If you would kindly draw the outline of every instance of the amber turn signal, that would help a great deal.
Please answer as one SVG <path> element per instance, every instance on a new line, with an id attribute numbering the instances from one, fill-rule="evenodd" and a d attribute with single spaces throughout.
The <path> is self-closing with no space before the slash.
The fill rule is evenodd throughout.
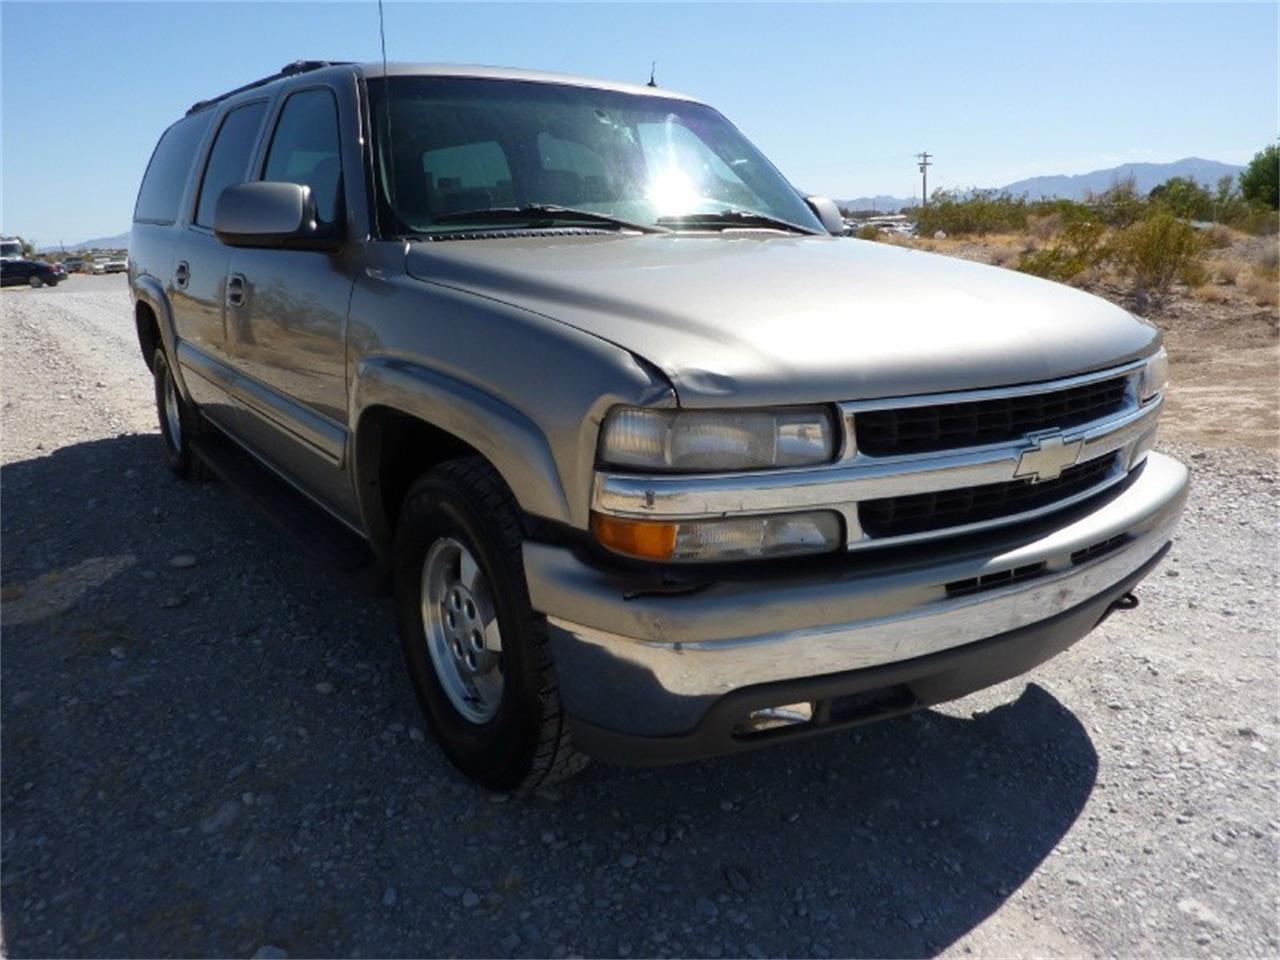
<path id="1" fill-rule="evenodd" d="M 679 526 L 674 523 L 627 519 L 602 515 L 592 512 L 591 517 L 591 530 L 600 543 L 617 552 L 639 558 L 653 560 L 666 560 L 670 558 L 675 548 Z"/>

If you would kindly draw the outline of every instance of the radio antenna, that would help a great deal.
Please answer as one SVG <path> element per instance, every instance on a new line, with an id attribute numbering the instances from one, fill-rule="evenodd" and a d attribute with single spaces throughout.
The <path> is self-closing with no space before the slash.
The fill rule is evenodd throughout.
<path id="1" fill-rule="evenodd" d="M 656 60 L 651 62 L 651 71 L 647 86 L 653 88 L 657 86 L 655 78 L 656 72 Z"/>
<path id="2" fill-rule="evenodd" d="M 390 88 L 387 65 L 383 0 L 378 0 L 379 29 L 383 72 L 383 90 L 388 160 L 387 164 L 389 181 L 388 192 L 394 218 L 398 221 L 399 217 L 396 211 L 396 194 L 395 155 L 392 133 L 392 115 L 390 103 Z"/>

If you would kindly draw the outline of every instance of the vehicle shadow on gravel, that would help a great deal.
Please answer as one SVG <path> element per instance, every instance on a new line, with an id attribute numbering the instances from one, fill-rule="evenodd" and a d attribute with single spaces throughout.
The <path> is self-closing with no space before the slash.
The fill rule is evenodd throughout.
<path id="1" fill-rule="evenodd" d="M 319 572 L 269 525 L 217 484 L 183 485 L 163 470 L 158 437 L 128 435 L 71 446 L 0 469 L 3 603 L 0 788 L 3 818 L 0 918 L 9 955 L 251 955 L 267 945 L 294 955 L 924 955 L 944 950 L 1001 906 L 1061 841 L 1092 793 L 1098 760 L 1086 730 L 1050 693 L 1033 684 L 998 709 L 968 719 L 931 711 L 847 733 L 708 762 L 648 771 L 597 765 L 551 795 L 524 802 L 491 797 L 455 775 L 427 737 L 402 669 L 388 607 Z"/>

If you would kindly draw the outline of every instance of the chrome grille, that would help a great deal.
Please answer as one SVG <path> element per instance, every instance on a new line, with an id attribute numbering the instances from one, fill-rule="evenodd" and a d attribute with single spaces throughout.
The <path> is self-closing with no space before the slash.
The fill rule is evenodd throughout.
<path id="1" fill-rule="evenodd" d="M 1138 402 L 1138 381 L 1145 361 L 1137 360 L 1110 369 L 1034 384 L 889 398 L 844 401 L 837 404 L 845 434 L 840 456 L 830 464 L 801 469 L 698 475 L 660 475 L 598 471 L 593 482 L 592 509 L 605 514 L 640 520 L 691 520 L 745 514 L 777 514 L 830 509 L 844 517 L 847 550 L 865 550 L 954 536 L 1025 521 L 1091 498 L 1118 483 L 1142 461 L 1150 447 L 1163 402 L 1161 395 Z"/>
<path id="2" fill-rule="evenodd" d="M 1016 440 L 1030 433 L 1049 428 L 1066 429 L 1106 417 L 1119 411 L 1125 404 L 1129 378 L 1120 376 L 1042 393 L 858 412 L 855 417 L 857 449 L 861 455 L 877 457 L 934 452 Z"/>
<path id="3" fill-rule="evenodd" d="M 1113 454 L 1067 468 L 1057 479 L 1035 483 L 1027 479 L 865 501 L 859 504 L 859 517 L 864 533 L 874 538 L 898 537 L 963 526 L 1036 510 L 1081 493 L 1102 482 L 1116 468 L 1117 456 Z"/>

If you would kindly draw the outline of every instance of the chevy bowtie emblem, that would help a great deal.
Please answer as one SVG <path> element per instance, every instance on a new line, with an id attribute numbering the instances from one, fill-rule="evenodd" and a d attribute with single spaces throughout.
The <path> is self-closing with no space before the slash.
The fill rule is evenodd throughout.
<path id="1" fill-rule="evenodd" d="M 1083 438 L 1065 441 L 1061 432 L 1055 430 L 1029 437 L 1032 446 L 1022 451 L 1014 474 L 1014 478 L 1029 478 L 1032 483 L 1056 479 L 1062 474 L 1063 470 L 1077 462 L 1083 445 Z"/>

